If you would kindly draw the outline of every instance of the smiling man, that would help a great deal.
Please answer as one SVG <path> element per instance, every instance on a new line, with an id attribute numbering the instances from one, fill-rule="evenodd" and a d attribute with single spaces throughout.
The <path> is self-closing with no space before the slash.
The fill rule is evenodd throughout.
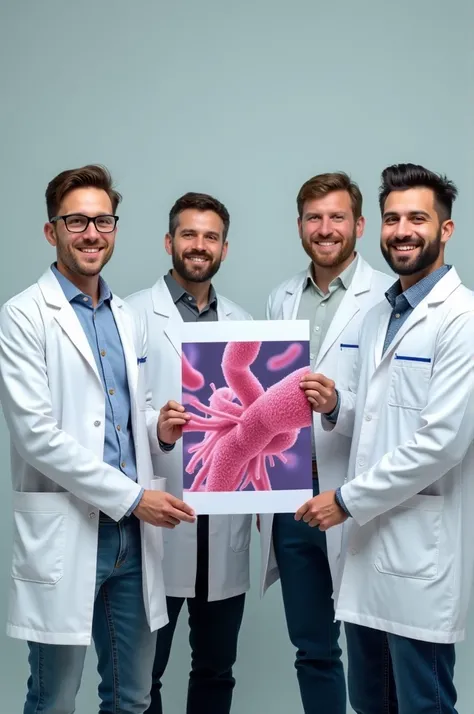
<path id="1" fill-rule="evenodd" d="M 345 520 L 346 556 L 340 584 L 336 593 L 336 618 L 345 622 L 349 660 L 349 688 L 351 704 L 357 714 L 422 714 L 435 713 L 456 714 L 456 691 L 454 683 L 455 643 L 464 638 L 474 567 L 474 359 L 474 297 L 451 265 L 445 263 L 445 248 L 453 233 L 452 206 L 458 191 L 449 179 L 415 164 L 401 164 L 385 168 L 379 198 L 382 217 L 381 250 L 390 266 L 400 276 L 383 301 L 369 312 L 361 328 L 361 349 L 351 391 L 337 384 L 337 392 L 330 388 L 320 398 L 317 380 L 313 380 L 314 408 L 323 413 L 322 424 L 329 433 L 353 436 L 347 482 L 337 491 L 330 490 L 310 500 L 297 512 L 297 519 L 325 532 Z"/>
<path id="2" fill-rule="evenodd" d="M 56 260 L 34 284 L 4 304 L 0 313 L 0 400 L 11 437 L 11 465 L 13 492 L 13 548 L 7 633 L 28 642 L 30 672 L 24 713 L 65 714 L 74 711 L 88 643 L 93 639 L 98 658 L 100 711 L 140 714 L 147 709 L 157 630 L 168 622 L 161 564 L 162 545 L 161 527 L 172 529 L 183 520 L 195 521 L 191 509 L 174 496 L 160 491 L 153 475 L 151 452 L 178 440 L 187 416 L 179 404 L 169 403 L 158 413 L 147 403 L 144 366 L 147 358 L 146 331 L 134 312 L 111 291 L 99 273 L 112 256 L 117 232 L 117 208 L 120 198 L 105 167 L 91 165 L 64 171 L 49 182 L 46 193 L 48 220 L 44 228 L 47 241 L 55 248 Z"/>
<path id="3" fill-rule="evenodd" d="M 169 534 L 165 541 L 164 568 L 169 624 L 159 633 L 153 675 L 152 697 L 148 714 L 162 714 L 161 682 L 169 659 L 175 629 L 181 609 L 186 600 L 189 617 L 192 663 L 188 689 L 187 714 L 226 714 L 230 711 L 234 684 L 232 670 L 236 658 L 238 637 L 244 608 L 245 593 L 249 586 L 249 550 L 251 515 L 203 515 L 179 534 Z M 130 296 L 129 301 L 148 325 L 149 339 L 148 361 L 153 403 L 159 403 L 165 393 L 181 399 L 181 327 L 183 323 L 251 319 L 248 313 L 215 291 L 211 281 L 227 254 L 230 218 L 226 207 L 214 197 L 198 193 L 187 193 L 176 201 L 170 211 L 168 231 L 165 237 L 165 248 L 172 260 L 172 269 L 152 287 Z M 166 478 L 166 489 L 181 498 L 183 483 L 182 449 L 175 449 L 171 455 L 155 455 L 155 472 Z"/>
<path id="4" fill-rule="evenodd" d="M 301 186 L 297 199 L 299 239 L 311 262 L 307 269 L 286 281 L 272 292 L 267 305 L 267 317 L 271 319 L 307 319 L 310 324 L 310 354 L 312 371 L 325 373 L 327 394 L 333 380 L 348 386 L 359 348 L 359 329 L 365 313 L 383 297 L 384 292 L 393 281 L 390 277 L 372 269 L 356 251 L 357 241 L 362 237 L 365 223 L 362 213 L 362 195 L 357 185 L 344 172 L 317 175 Z M 305 714 L 331 713 L 346 714 L 346 692 L 339 639 L 339 623 L 335 622 L 332 596 L 334 575 L 337 571 L 342 533 L 337 529 L 327 534 L 295 521 L 294 514 L 261 515 L 261 527 L 264 590 L 280 577 L 289 636 L 297 651 L 295 664 Z M 346 475 L 351 441 L 345 436 L 329 434 L 323 431 L 319 415 L 315 414 L 313 433 L 313 492 L 341 486 Z M 314 406 L 313 395 L 307 390 L 308 397 Z M 316 375 L 308 375 L 309 384 Z"/>

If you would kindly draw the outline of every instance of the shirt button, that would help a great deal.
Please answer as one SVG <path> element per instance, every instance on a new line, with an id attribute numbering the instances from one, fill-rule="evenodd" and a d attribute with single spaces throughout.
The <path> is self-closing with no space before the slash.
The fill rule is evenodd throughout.
<path id="1" fill-rule="evenodd" d="M 114 395 L 115 393 L 115 389 L 112 388 L 108 390 L 110 395 Z"/>
<path id="2" fill-rule="evenodd" d="M 320 328 L 321 327 L 317 326 L 314 328 L 317 333 L 320 329 Z"/>
<path id="3" fill-rule="evenodd" d="M 117 425 L 116 428 L 119 432 L 121 430 L 121 426 L 119 425 Z"/>
<path id="4" fill-rule="evenodd" d="M 106 350 L 101 350 L 100 354 L 101 354 L 102 357 L 106 356 Z"/>
<path id="5" fill-rule="evenodd" d="M 126 465 L 125 461 L 122 461 L 120 465 L 122 467 L 120 468 L 125 468 L 126 466 Z"/>
<path id="6" fill-rule="evenodd" d="M 395 318 L 398 318 L 396 319 L 400 318 L 400 313 L 396 313 L 395 316 Z"/>
<path id="7" fill-rule="evenodd" d="M 192 296 L 188 295 L 188 300 L 191 301 L 193 300 Z"/>
<path id="8" fill-rule="evenodd" d="M 95 422 L 94 420 L 94 425 L 95 427 L 99 427 L 101 425 L 101 421 L 100 420 L 96 420 Z"/>
<path id="9" fill-rule="evenodd" d="M 85 296 L 82 298 L 84 302 L 88 302 L 89 300 L 89 298 Z"/>

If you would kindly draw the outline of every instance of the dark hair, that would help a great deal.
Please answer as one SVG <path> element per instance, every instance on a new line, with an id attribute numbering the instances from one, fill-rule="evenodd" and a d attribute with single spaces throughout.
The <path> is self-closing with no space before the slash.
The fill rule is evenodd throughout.
<path id="1" fill-rule="evenodd" d="M 185 210 L 190 209 L 194 209 L 200 211 L 213 211 L 220 217 L 224 225 L 223 238 L 225 242 L 228 233 L 230 222 L 230 218 L 228 210 L 223 204 L 213 197 L 207 194 L 188 192 L 179 198 L 172 207 L 169 214 L 169 233 L 173 238 L 179 223 L 179 214 Z"/>
<path id="2" fill-rule="evenodd" d="M 452 181 L 448 180 L 446 176 L 435 173 L 419 165 L 409 163 L 405 164 L 396 164 L 388 167 L 382 172 L 379 193 L 379 202 L 381 213 L 383 214 L 385 202 L 389 194 L 394 191 L 402 191 L 414 188 L 424 187 L 432 190 L 434 194 L 434 204 L 440 220 L 444 221 L 451 217 L 452 207 L 458 193 L 456 186 Z"/>
<path id="3" fill-rule="evenodd" d="M 87 165 L 81 168 L 66 170 L 62 172 L 50 181 L 46 190 L 46 199 L 48 218 L 50 219 L 57 215 L 60 204 L 68 193 L 75 189 L 92 187 L 104 190 L 108 195 L 111 201 L 114 214 L 122 198 L 120 194 L 113 187 L 111 175 L 105 167 L 98 165 Z"/>
<path id="4" fill-rule="evenodd" d="M 363 200 L 361 192 L 357 184 L 351 180 L 349 176 L 343 172 L 335 172 L 321 174 L 313 177 L 304 183 L 299 192 L 297 198 L 297 206 L 299 218 L 302 219 L 305 201 L 321 198 L 335 191 L 346 191 L 350 196 L 354 218 L 356 220 L 361 217 Z"/>

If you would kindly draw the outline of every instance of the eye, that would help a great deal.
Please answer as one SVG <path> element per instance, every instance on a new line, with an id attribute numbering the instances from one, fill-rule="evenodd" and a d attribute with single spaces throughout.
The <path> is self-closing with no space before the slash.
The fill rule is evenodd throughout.
<path id="1" fill-rule="evenodd" d="M 334 221 L 339 222 L 343 221 L 344 219 L 344 215 L 342 214 L 335 214 L 332 218 Z"/>
<path id="2" fill-rule="evenodd" d="M 398 219 L 397 218 L 396 216 L 388 216 L 384 218 L 384 224 L 388 225 L 392 225 L 396 223 Z"/>

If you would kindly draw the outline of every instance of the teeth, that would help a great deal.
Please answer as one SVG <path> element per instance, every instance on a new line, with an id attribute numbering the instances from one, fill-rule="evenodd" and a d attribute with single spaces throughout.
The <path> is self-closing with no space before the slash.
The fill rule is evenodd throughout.
<path id="1" fill-rule="evenodd" d="M 416 249 L 417 246 L 413 245 L 401 245 L 396 247 L 396 249 L 400 251 L 411 251 L 415 249 Z"/>
<path id="2" fill-rule="evenodd" d="M 82 248 L 78 250 L 82 251 L 80 252 L 90 253 L 94 253 L 99 252 L 100 248 Z"/>
<path id="3" fill-rule="evenodd" d="M 327 246 L 332 246 L 336 244 L 336 242 L 332 241 L 318 241 L 317 243 L 318 245 Z"/>
<path id="4" fill-rule="evenodd" d="M 194 262 L 206 262 L 207 259 L 203 258 L 195 257 L 191 257 L 190 260 Z"/>

